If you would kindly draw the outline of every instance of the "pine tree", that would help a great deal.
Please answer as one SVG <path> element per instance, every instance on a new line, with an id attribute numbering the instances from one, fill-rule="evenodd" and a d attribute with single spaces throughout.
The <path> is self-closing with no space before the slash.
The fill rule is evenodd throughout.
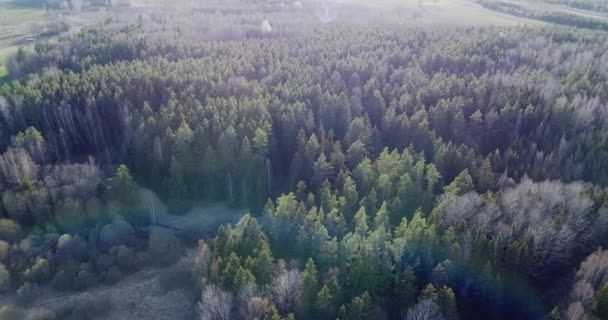
<path id="1" fill-rule="evenodd" d="M 454 320 L 458 319 L 458 310 L 457 310 L 455 294 L 451 288 L 444 286 L 437 293 L 437 299 L 436 301 L 440 308 L 445 319 L 450 320 Z"/>
<path id="2" fill-rule="evenodd" d="M 469 174 L 468 169 L 463 170 L 450 184 L 444 187 L 444 192 L 448 194 L 462 195 L 473 190 L 473 182 L 471 177 Z"/>
<path id="3" fill-rule="evenodd" d="M 253 275 L 255 276 L 258 285 L 262 286 L 270 283 L 272 277 L 273 263 L 273 256 L 267 241 L 261 241 L 259 245 L 255 250 L 254 255 L 254 264 L 252 269 Z"/>
<path id="4" fill-rule="evenodd" d="M 365 236 L 367 233 L 369 229 L 367 219 L 368 221 L 368 217 L 366 213 L 365 207 L 360 207 L 360 208 L 355 215 L 354 219 L 355 221 L 355 231 L 361 236 Z"/>
<path id="5" fill-rule="evenodd" d="M 302 274 L 302 287 L 299 298 L 301 312 L 304 318 L 310 315 L 315 302 L 315 295 L 317 294 L 318 288 L 317 271 L 316 266 L 313 260 L 310 257 L 305 266 L 304 270 Z"/>
<path id="6" fill-rule="evenodd" d="M 316 297 L 315 307 L 319 314 L 322 319 L 330 319 L 332 315 L 333 302 L 333 298 L 327 285 L 324 285 L 318 293 Z"/>

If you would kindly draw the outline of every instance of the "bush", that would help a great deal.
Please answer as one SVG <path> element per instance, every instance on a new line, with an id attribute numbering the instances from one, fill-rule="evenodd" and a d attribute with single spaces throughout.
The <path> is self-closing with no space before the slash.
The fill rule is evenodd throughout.
<path id="1" fill-rule="evenodd" d="M 80 270 L 77 265 L 70 261 L 60 267 L 57 271 L 52 281 L 52 285 L 55 289 L 60 290 L 68 290 L 74 288 L 74 280 L 77 276 Z"/>
<path id="2" fill-rule="evenodd" d="M 0 262 L 2 261 L 6 261 L 7 257 L 8 257 L 9 251 L 10 246 L 9 245 L 6 241 L 0 240 Z"/>
<path id="3" fill-rule="evenodd" d="M 86 242 L 78 235 L 73 237 L 67 234 L 64 234 L 58 239 L 57 244 L 57 254 L 61 256 L 71 257 L 77 260 L 81 261 L 85 259 L 88 253 L 88 248 Z"/>
<path id="4" fill-rule="evenodd" d="M 83 320 L 94 319 L 99 318 L 106 314 L 110 310 L 111 306 L 110 300 L 105 297 L 97 297 L 87 294 L 88 295 L 73 299 L 55 310 L 57 320 L 58 319 Z"/>
<path id="5" fill-rule="evenodd" d="M 608 283 L 605 283 L 596 294 L 596 307 L 598 315 L 601 319 L 607 319 L 608 317 Z"/>
<path id="6" fill-rule="evenodd" d="M 10 287 L 10 275 L 3 263 L 0 263 L 0 292 L 6 292 Z"/>
<path id="7" fill-rule="evenodd" d="M 122 245 L 116 249 L 116 261 L 118 265 L 122 270 L 127 271 L 133 271 L 137 270 L 138 266 L 138 260 L 136 255 L 133 249 L 127 247 L 127 246 Z"/>
<path id="8" fill-rule="evenodd" d="M 154 228 L 149 236 L 148 246 L 152 261 L 161 265 L 167 265 L 175 262 L 181 253 L 181 246 L 179 241 L 175 235 L 171 231 L 159 228 Z"/>
<path id="9" fill-rule="evenodd" d="M 26 305 L 33 301 L 38 295 L 39 291 L 39 288 L 37 284 L 33 283 L 25 282 L 17 291 L 17 303 L 21 305 Z"/>
<path id="10" fill-rule="evenodd" d="M 164 270 L 160 275 L 158 279 L 160 285 L 163 290 L 167 292 L 177 289 L 183 289 L 194 290 L 196 286 L 196 282 L 192 272 L 192 268 L 185 262 L 181 262 L 173 266 Z"/>
<path id="11" fill-rule="evenodd" d="M 112 247 L 123 244 L 131 244 L 133 241 L 135 231 L 131 225 L 127 222 L 123 220 L 118 219 L 111 224 L 105 225 L 101 230 L 99 236 L 99 245 L 101 249 L 108 250 Z"/>
<path id="12" fill-rule="evenodd" d="M 0 240 L 4 240 L 9 242 L 13 242 L 19 239 L 19 237 L 21 233 L 21 229 L 19 225 L 14 221 L 9 219 L 0 219 Z"/>
<path id="13" fill-rule="evenodd" d="M 60 230 L 67 232 L 75 232 L 81 229 L 86 221 L 86 217 L 84 213 L 84 209 L 82 204 L 80 201 L 71 199 L 68 198 L 65 202 L 56 208 L 55 213 L 55 219 L 56 223 Z"/>
<path id="14" fill-rule="evenodd" d="M 23 319 L 24 315 L 24 311 L 19 308 L 15 306 L 13 306 L 7 305 L 0 308 L 0 320 L 12 320 Z"/>
<path id="15" fill-rule="evenodd" d="M 40 311 L 35 311 L 30 315 L 29 320 L 55 320 L 58 318 L 57 317 L 54 311 L 50 310 L 38 310 Z"/>
<path id="16" fill-rule="evenodd" d="M 48 261 L 40 257 L 38 257 L 35 262 L 32 266 L 25 270 L 24 274 L 24 278 L 28 281 L 40 283 L 45 283 L 49 279 L 51 272 L 50 263 L 49 265 Z"/>
<path id="17" fill-rule="evenodd" d="M 114 256 L 107 254 L 99 254 L 95 263 L 95 268 L 98 273 L 100 273 L 104 272 L 108 270 L 116 264 Z"/>
<path id="18" fill-rule="evenodd" d="M 110 267 L 106 275 L 106 281 L 109 283 L 114 283 L 118 281 L 122 278 L 122 274 L 119 268 L 115 266 L 111 266 L 113 267 Z"/>
<path id="19" fill-rule="evenodd" d="M 74 280 L 74 287 L 78 290 L 84 290 L 91 287 L 96 285 L 97 283 L 97 279 L 94 274 L 90 272 L 85 270 L 81 270 L 78 274 L 76 278 Z"/>

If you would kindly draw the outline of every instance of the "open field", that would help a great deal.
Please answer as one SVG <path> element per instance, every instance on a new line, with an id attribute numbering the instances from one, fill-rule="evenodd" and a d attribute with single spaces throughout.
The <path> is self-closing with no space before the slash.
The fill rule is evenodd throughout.
<path id="1" fill-rule="evenodd" d="M 537 21 L 541 21 L 552 24 L 589 29 L 593 29 L 608 30 L 608 14 L 605 12 L 596 12 L 579 8 L 575 8 L 561 4 L 555 4 L 534 2 L 527 0 L 478 0 L 479 4 L 488 9 L 510 15 Z"/>
<path id="2" fill-rule="evenodd" d="M 471 1 L 463 0 L 447 0 L 429 1 L 407 0 L 403 1 L 395 0 L 383 0 L 371 2 L 356 0 L 344 0 L 342 3 L 355 5 L 365 7 L 371 7 L 386 15 L 397 14 L 402 22 L 414 22 L 418 24 L 427 25 L 471 26 L 476 25 L 501 25 L 506 26 L 527 23 L 534 23 L 533 21 L 495 12 L 487 9 Z"/>

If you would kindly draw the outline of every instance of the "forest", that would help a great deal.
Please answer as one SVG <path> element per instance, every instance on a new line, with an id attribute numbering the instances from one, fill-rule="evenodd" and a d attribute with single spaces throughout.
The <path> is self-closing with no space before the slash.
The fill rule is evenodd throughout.
<path id="1" fill-rule="evenodd" d="M 608 319 L 608 228 L 608 35 L 603 31 L 545 25 L 437 28 L 349 22 L 318 24 L 304 21 L 300 2 L 287 9 L 241 16 L 243 8 L 202 8 L 190 14 L 206 18 L 196 30 L 155 15 L 142 15 L 120 26 L 109 19 L 106 24 L 20 50 L 9 63 L 10 81 L 0 86 L 0 319 L 98 319 L 114 308 L 109 301 L 89 296 L 58 305 L 38 305 L 42 292 L 91 292 L 117 283 L 151 266 L 170 270 L 159 280 L 166 289 L 185 288 L 192 308 L 190 319 L 344 319 Z M 163 210 L 179 214 L 199 203 L 224 203 L 233 208 L 247 208 L 247 213 L 209 234 L 184 232 L 156 221 Z M 242 24 L 225 28 L 214 25 L 219 14 Z"/>

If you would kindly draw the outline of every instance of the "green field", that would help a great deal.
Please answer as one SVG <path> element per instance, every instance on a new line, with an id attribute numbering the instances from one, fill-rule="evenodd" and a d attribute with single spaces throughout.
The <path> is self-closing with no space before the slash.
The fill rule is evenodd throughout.
<path id="1" fill-rule="evenodd" d="M 38 8 L 20 6 L 16 4 L 13 0 L 0 0 L 0 20 L 2 24 L 10 26 L 16 24 L 32 21 L 43 18 L 45 14 L 45 10 L 42 7 Z"/>

